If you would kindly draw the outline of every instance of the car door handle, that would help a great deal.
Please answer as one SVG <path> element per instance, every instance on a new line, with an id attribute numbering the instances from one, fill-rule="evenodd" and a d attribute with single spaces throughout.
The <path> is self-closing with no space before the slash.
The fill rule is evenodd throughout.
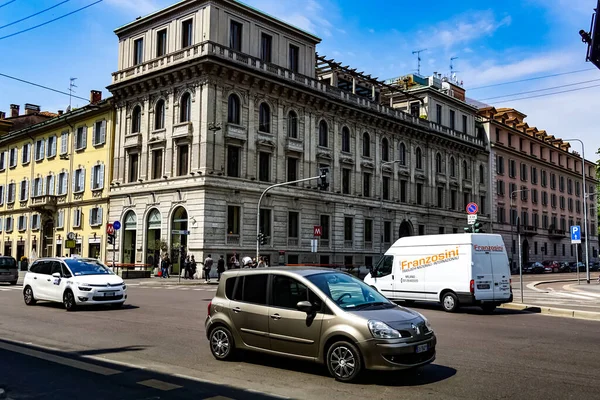
<path id="1" fill-rule="evenodd" d="M 37 280 L 37 277 L 32 278 L 35 280 Z"/>
<path id="2" fill-rule="evenodd" d="M 281 319 L 281 316 L 278 314 L 274 314 L 270 316 L 272 319 L 277 320 Z"/>
<path id="3" fill-rule="evenodd" d="M 52 279 L 47 279 L 48 282 L 52 281 L 50 280 Z"/>
<path id="4" fill-rule="evenodd" d="M 242 311 L 239 307 L 236 307 L 231 310 L 235 313 L 238 313 Z"/>

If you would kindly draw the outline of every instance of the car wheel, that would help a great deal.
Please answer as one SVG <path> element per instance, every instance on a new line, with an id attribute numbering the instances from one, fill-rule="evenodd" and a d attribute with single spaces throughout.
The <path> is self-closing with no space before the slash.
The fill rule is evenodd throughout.
<path id="1" fill-rule="evenodd" d="M 496 305 L 492 304 L 483 304 L 481 307 L 484 313 L 487 314 L 491 314 L 496 309 Z"/>
<path id="2" fill-rule="evenodd" d="M 357 348 L 352 344 L 346 341 L 341 341 L 335 343 L 329 347 L 327 354 L 327 367 L 330 374 L 337 380 L 343 382 L 349 382 L 355 380 L 362 370 L 362 362 L 360 354 Z"/>
<path id="3" fill-rule="evenodd" d="M 34 296 L 32 288 L 28 286 L 23 290 L 24 300 L 25 304 L 29 306 L 35 305 L 37 301 L 36 300 Z"/>
<path id="4" fill-rule="evenodd" d="M 218 360 L 225 361 L 233 359 L 235 352 L 235 344 L 231 332 L 226 328 L 222 326 L 218 326 L 211 331 L 209 338 L 210 350 L 214 357 Z"/>
<path id="5" fill-rule="evenodd" d="M 17 281 L 12 281 L 14 282 L 10 282 L 10 285 L 14 285 L 12 286 L 17 285 Z"/>
<path id="6" fill-rule="evenodd" d="M 457 297 L 454 293 L 450 292 L 448 292 L 443 295 L 442 300 L 442 305 L 445 311 L 450 312 L 455 312 L 458 310 L 459 306 L 459 302 Z"/>
<path id="7" fill-rule="evenodd" d="M 66 290 L 63 295 L 63 302 L 64 306 L 67 311 L 74 311 L 77 307 L 75 300 L 74 293 L 70 290 Z"/>

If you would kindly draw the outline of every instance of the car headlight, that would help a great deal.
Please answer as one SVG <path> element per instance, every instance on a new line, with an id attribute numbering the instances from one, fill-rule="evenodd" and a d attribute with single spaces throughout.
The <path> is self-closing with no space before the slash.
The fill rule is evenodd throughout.
<path id="1" fill-rule="evenodd" d="M 424 321 L 426 326 L 428 330 L 432 331 L 433 329 L 429 321 L 424 315 L 420 313 L 415 311 Z"/>
<path id="2" fill-rule="evenodd" d="M 78 286 L 78 289 L 81 291 L 90 291 L 93 289 L 90 287 L 82 286 Z"/>
<path id="3" fill-rule="evenodd" d="M 388 339 L 394 339 L 402 337 L 400 333 L 386 324 L 380 321 L 374 320 L 368 320 L 368 326 L 371 333 L 375 338 Z"/>
<path id="4" fill-rule="evenodd" d="M 127 286 L 124 284 L 123 283 L 122 290 L 126 290 Z"/>

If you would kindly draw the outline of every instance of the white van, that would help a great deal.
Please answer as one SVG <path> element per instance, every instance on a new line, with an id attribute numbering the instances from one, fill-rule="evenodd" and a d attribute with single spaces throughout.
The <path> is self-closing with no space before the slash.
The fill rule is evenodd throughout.
<path id="1" fill-rule="evenodd" d="M 502 236 L 494 234 L 474 234 L 467 233 L 439 235 L 405 237 L 396 241 L 364 279 L 365 283 L 375 287 L 390 300 L 421 301 L 440 301 L 446 311 L 453 312 L 463 305 L 480 305 L 485 312 L 492 312 L 499 304 L 511 302 L 513 298 L 509 263 Z"/>

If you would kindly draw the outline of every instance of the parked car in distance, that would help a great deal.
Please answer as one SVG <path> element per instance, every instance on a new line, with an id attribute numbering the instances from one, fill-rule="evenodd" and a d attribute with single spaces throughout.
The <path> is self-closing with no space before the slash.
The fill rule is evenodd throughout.
<path id="1" fill-rule="evenodd" d="M 545 272 L 551 272 L 549 273 L 555 272 L 559 272 L 560 264 L 559 262 L 555 261 L 543 261 L 542 264 L 545 268 Z"/>
<path id="2" fill-rule="evenodd" d="M 586 271 L 586 267 L 584 263 L 582 262 L 571 262 L 569 264 L 571 272 L 577 272 L 578 269 L 579 271 L 580 272 L 584 272 Z"/>
<path id="3" fill-rule="evenodd" d="M 523 273 L 530 273 L 539 274 L 544 273 L 546 269 L 545 268 L 543 264 L 539 262 L 528 262 L 523 268 Z"/>
<path id="4" fill-rule="evenodd" d="M 24 278 L 23 291 L 24 300 L 26 305 L 33 305 L 40 300 L 63 303 L 64 307 L 69 311 L 75 310 L 78 306 L 103 304 L 112 306 L 117 308 L 122 306 L 127 298 L 126 286 L 121 277 L 117 276 L 107 267 L 96 259 L 75 257 L 65 258 L 40 258 L 33 263 Z"/>
<path id="5" fill-rule="evenodd" d="M 382 370 L 399 370 L 415 368 L 433 362 L 436 355 L 436 337 L 427 319 L 418 312 L 402 307 L 388 300 L 375 289 L 354 276 L 338 271 L 322 268 L 296 267 L 277 267 L 268 269 L 232 270 L 223 273 L 215 296 L 209 304 L 205 326 L 211 352 L 217 360 L 230 360 L 238 350 L 248 350 L 325 364 L 329 372 L 336 380 L 347 382 L 355 380 L 363 369 Z"/>
<path id="6" fill-rule="evenodd" d="M 560 273 L 571 272 L 570 267 L 568 262 L 562 262 L 561 264 L 560 262 L 559 271 Z"/>
<path id="7" fill-rule="evenodd" d="M 16 285 L 18 280 L 18 276 L 19 276 L 17 263 L 15 258 L 8 256 L 0 256 L 0 282 L 7 282 L 12 285 Z"/>

